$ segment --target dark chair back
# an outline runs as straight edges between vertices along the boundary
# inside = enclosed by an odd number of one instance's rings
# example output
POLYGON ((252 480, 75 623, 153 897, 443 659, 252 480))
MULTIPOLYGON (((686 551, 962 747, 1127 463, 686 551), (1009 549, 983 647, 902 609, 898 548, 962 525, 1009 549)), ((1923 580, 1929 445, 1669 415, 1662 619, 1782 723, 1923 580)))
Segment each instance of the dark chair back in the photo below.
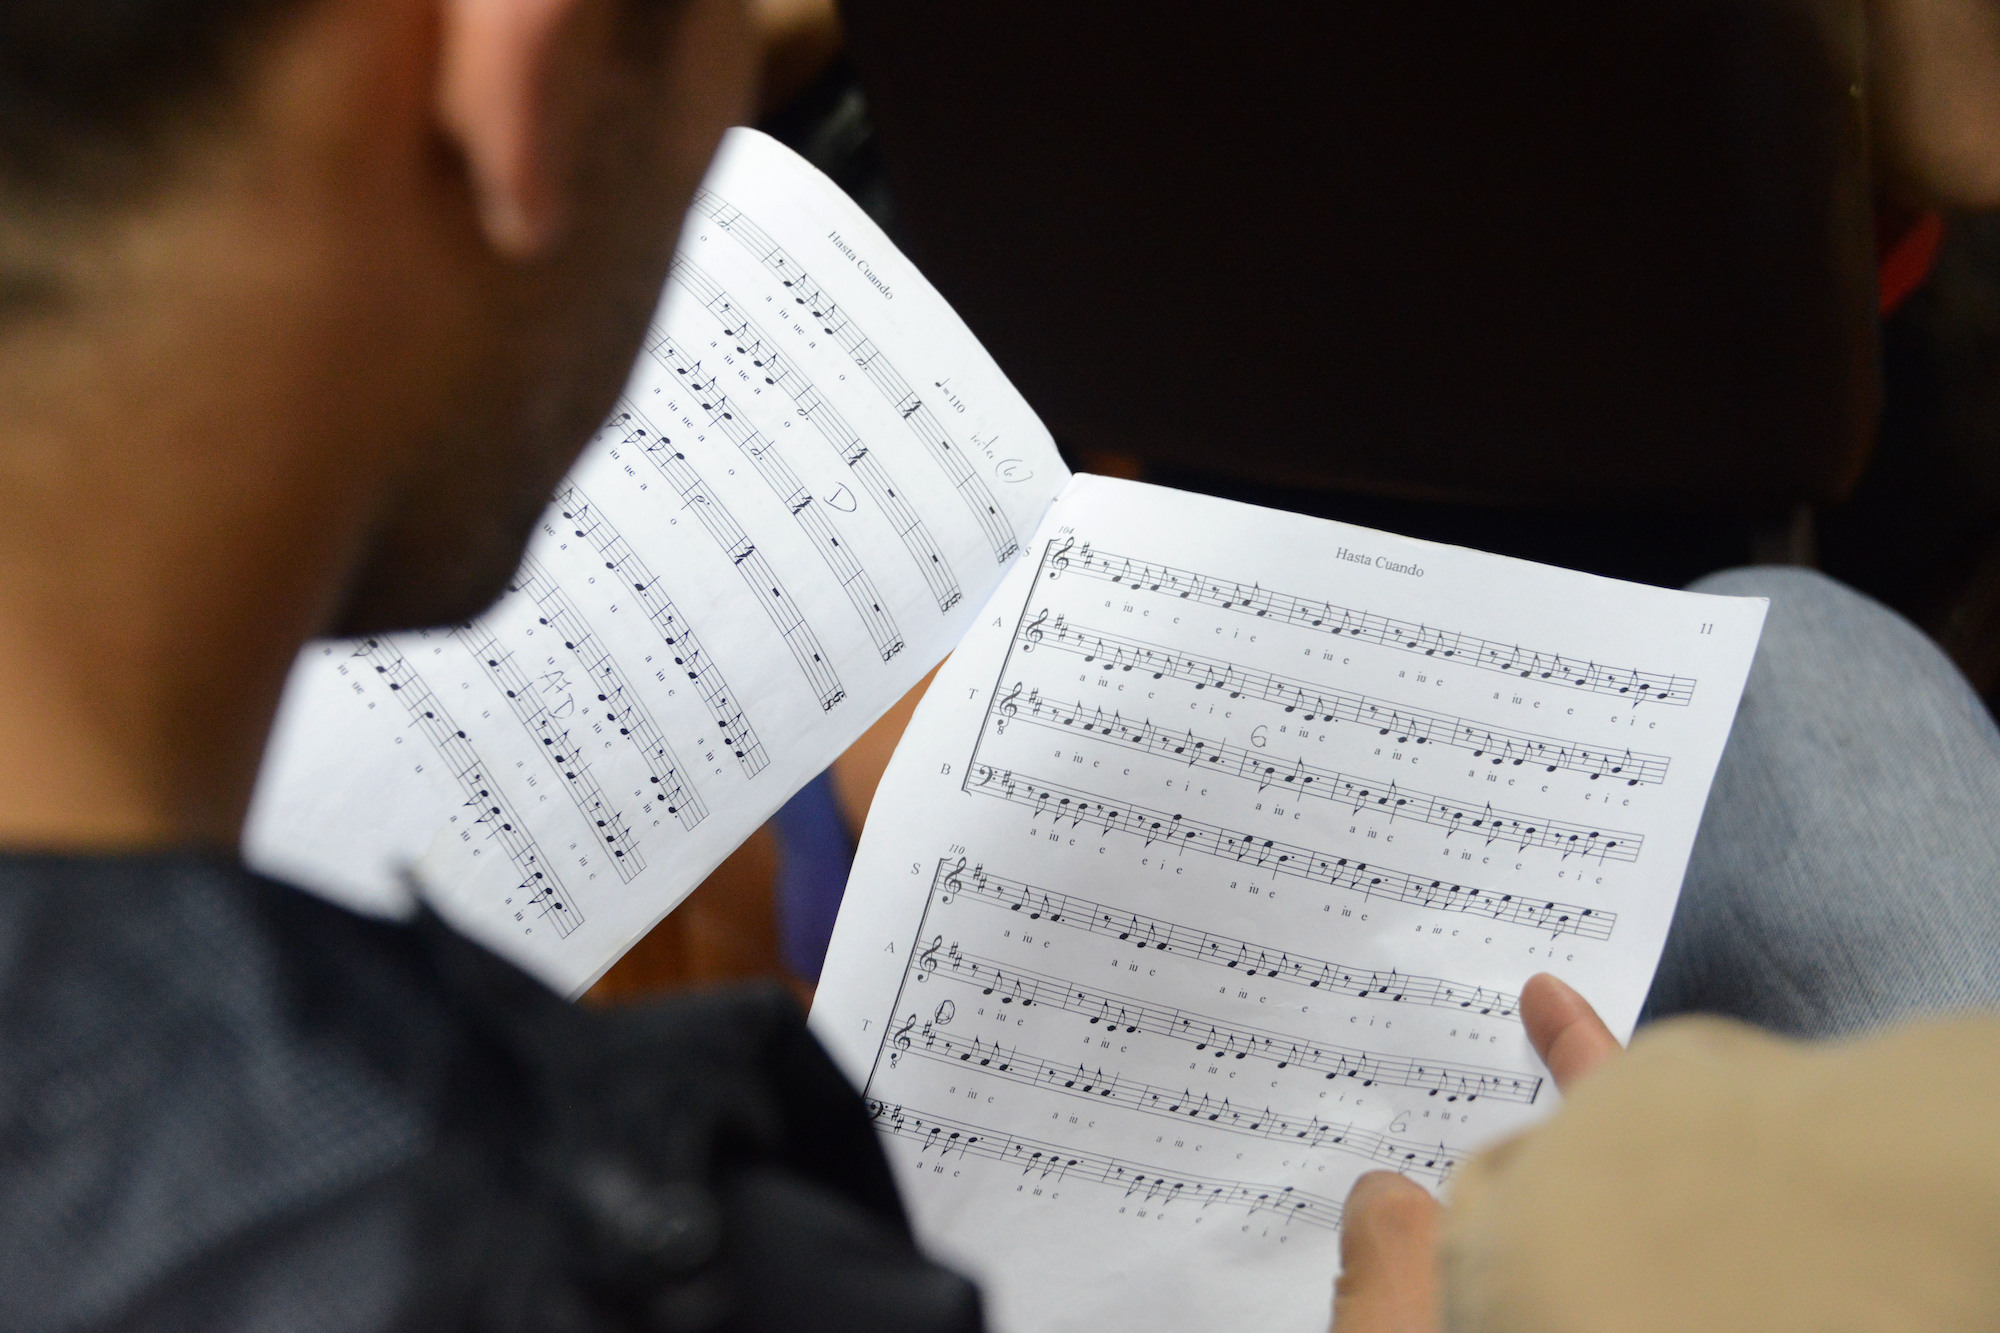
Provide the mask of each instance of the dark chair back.
POLYGON ((851 55, 868 96, 908 248, 1066 445, 1286 484, 1483 503, 1675 505, 1756 514, 1844 495, 1865 462, 1875 415, 1874 286, 1857 6, 1844 0, 1457 0, 1349 5, 1081 0, 844 0, 851 55))

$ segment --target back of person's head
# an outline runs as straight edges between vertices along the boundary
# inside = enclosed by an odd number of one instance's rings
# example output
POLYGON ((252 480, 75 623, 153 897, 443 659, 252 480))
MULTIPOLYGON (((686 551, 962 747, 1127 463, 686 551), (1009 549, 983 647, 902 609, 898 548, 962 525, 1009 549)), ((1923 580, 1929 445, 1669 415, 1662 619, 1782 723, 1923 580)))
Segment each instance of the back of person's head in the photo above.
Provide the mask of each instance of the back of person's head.
POLYGON ((7 0, 0 8, 0 386, 0 469, 30 441, 56 464, 47 491, 0 495, 0 507, 33 519, 37 502, 74 504, 59 488, 113 467, 152 479, 135 494, 100 493, 106 511, 159 498, 162 478, 201 470, 229 493, 176 495, 183 513, 222 508, 241 520, 216 535, 269 539, 245 504, 296 504, 304 487, 350 557, 336 605, 315 608, 337 628, 434 623, 471 615, 500 590, 543 498, 615 394, 657 295, 681 214, 722 128, 740 113, 750 84, 749 43, 739 0, 7 0), (128 422, 172 400, 175 427, 121 431, 107 450, 105 416, 128 422))
POLYGON ((248 49, 275 21, 302 9, 304 0, 10 0, 0 8, 0 165, 13 209, 25 204, 105 202, 158 174, 160 146, 174 124, 217 106, 248 57, 248 49))
POLYGON ((681 218, 724 128, 744 111, 752 80, 752 48, 741 0, 0 0, 0 845, 85 848, 234 843, 288 665, 310 636, 448 624, 474 617, 502 592, 550 492, 616 397, 662 288, 681 218))

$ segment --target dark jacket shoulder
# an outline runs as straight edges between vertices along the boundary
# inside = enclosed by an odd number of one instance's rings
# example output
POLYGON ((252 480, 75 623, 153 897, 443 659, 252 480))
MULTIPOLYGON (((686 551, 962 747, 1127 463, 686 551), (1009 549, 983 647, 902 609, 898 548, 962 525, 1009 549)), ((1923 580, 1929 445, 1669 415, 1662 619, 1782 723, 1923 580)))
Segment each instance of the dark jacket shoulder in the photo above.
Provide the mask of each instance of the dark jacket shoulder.
POLYGON ((0 858, 0 1325, 12 1329, 404 1329, 977 1329, 973 1289, 917 1255, 883 1159, 858 1100, 776 988, 691 995, 651 1008, 600 1013, 574 1007, 426 914, 407 925, 368 920, 228 864, 192 857, 0 858))

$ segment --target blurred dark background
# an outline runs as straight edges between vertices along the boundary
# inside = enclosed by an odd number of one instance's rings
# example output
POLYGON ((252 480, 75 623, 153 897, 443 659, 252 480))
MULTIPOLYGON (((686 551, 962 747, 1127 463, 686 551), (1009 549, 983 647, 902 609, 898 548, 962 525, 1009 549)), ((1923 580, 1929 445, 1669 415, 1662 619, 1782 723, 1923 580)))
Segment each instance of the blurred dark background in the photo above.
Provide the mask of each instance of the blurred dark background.
MULTIPOLYGON (((1870 114, 1864 11, 1858 0, 1687 0, 1655 7, 1467 0, 1357 12, 1248 0, 1229 7, 1032 0, 1000 6, 883 0, 763 0, 768 72, 762 126, 819 166, 863 205, 933 280, 1048 424, 1074 465, 1670 587, 1745 562, 1812 564, 1898 609, 1941 643, 1991 705, 2000 704, 2000 215, 1939 212, 1887 169, 1870 114)), ((787 812, 796 832, 751 844, 661 929, 761 933, 774 959, 790 892, 804 870, 803 841, 859 821, 899 727, 883 726, 787 812)), ((650 940, 605 985, 638 983, 650 940)), ((659 957, 713 956, 684 942, 659 957)))
POLYGON ((823 167, 892 230, 988 345, 1079 464, 1650 582, 1676 584, 1746 559, 1811 563, 1893 605, 1938 638, 1991 700, 2000 674, 2000 223, 1978 214, 1940 219, 1890 197, 1870 169, 1858 6, 1745 0, 1654 6, 1444 4, 1409 13, 1327 14, 1296 6, 959 5, 847 0, 844 54, 765 126, 823 167), (1893 252, 1913 239, 1929 267, 1893 252))

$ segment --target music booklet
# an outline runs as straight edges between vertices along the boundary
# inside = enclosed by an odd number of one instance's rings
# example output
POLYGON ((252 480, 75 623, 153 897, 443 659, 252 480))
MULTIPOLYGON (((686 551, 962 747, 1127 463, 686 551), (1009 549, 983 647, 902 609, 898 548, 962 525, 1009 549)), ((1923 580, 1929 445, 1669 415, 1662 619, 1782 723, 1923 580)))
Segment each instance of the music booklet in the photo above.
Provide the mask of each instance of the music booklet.
POLYGON ((996 1330, 1324 1329, 1343 1197, 1358 1173, 1385 1166, 1442 1189, 1466 1153, 1543 1115, 1555 1096, 1515 1013, 1522 980, 1556 971, 1628 1037, 1651 978, 1764 617, 1765 603, 1645 587, 1147 485, 1068 472, 1044 426, 937 292, 833 183, 770 138, 733 130, 693 205, 655 321, 621 399, 551 503, 508 595, 474 624, 307 648, 290 682, 245 839, 254 866, 369 911, 408 911, 410 880, 454 924, 568 994, 586 987, 947 654, 874 799, 811 1020, 868 1102, 926 1246, 981 1281, 996 1330))

